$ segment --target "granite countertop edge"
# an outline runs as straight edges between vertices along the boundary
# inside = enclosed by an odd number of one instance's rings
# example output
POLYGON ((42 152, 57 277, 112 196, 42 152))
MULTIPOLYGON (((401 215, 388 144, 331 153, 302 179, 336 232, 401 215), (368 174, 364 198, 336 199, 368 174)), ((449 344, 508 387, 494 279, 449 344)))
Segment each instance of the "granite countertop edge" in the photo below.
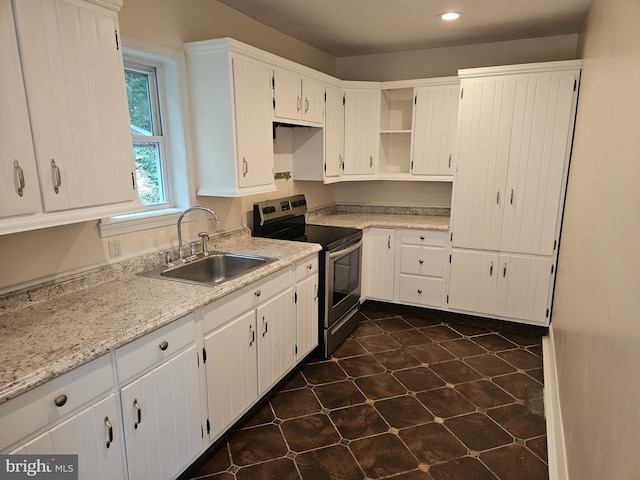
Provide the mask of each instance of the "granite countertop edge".
POLYGON ((4 339, 0 359, 0 405, 8 401, 172 322, 200 308, 283 269, 321 250, 321 246, 316 244, 263 239, 252 239, 226 251, 276 258, 273 262, 220 285, 211 287, 130 275, 0 314, 0 336, 4 339))

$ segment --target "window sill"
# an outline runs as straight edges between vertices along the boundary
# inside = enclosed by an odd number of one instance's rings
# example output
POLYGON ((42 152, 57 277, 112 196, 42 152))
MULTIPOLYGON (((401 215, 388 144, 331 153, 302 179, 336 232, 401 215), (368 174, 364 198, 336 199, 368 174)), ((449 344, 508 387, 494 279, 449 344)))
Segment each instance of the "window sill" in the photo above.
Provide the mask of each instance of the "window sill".
POLYGON ((101 219, 98 225, 101 238, 134 232, 166 226, 175 225, 183 209, 177 208, 169 208, 161 210, 149 211, 106 218, 101 219))

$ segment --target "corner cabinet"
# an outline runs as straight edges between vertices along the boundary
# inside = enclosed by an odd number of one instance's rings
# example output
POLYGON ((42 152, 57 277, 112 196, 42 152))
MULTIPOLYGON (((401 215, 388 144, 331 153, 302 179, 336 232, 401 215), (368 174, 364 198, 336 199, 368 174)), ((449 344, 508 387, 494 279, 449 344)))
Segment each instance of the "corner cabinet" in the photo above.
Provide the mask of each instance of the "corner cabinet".
POLYGON ((274 174, 272 121, 273 117, 273 67, 242 52, 242 45, 229 39, 185 43, 190 91, 190 107, 195 150, 198 166, 197 195, 235 197, 275 191, 274 174))
POLYGON ((128 213, 141 207, 137 197, 122 57, 120 48, 117 12, 121 1, 99 1, 35 0, 28 2, 13 2, 13 13, 10 1, 4 0, 0 3, 3 41, 0 50, 0 60, 8 82, 1 95, 11 108, 3 110, 0 117, 11 114, 10 122, 0 122, 0 137, 4 146, 0 155, 2 178, 5 187, 0 215, 0 233, 8 233, 93 219, 116 214, 128 213))
POLYGON ((458 136, 458 165, 455 177, 452 207, 452 250, 449 307, 463 311, 485 313, 514 320, 546 325, 549 321, 553 280, 575 116, 581 61, 568 61, 477 69, 461 70, 460 101, 458 136))

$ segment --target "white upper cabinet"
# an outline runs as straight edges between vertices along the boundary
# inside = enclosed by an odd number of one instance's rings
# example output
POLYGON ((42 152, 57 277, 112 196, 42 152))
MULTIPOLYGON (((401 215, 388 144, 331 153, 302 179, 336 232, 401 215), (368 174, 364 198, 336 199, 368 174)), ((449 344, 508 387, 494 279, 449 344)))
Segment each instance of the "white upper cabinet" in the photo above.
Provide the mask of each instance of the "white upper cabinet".
POLYGON ((324 85, 320 82, 284 69, 276 68, 273 75, 274 101, 274 118, 285 121, 319 124, 324 124, 324 85))
POLYGON ((452 210, 453 246, 531 254, 552 255, 556 241, 561 210, 561 200, 570 150, 580 68, 573 62, 541 64, 538 69, 532 67, 531 71, 508 71, 501 74, 498 69, 486 69, 494 75, 473 74, 467 79, 462 71, 458 148, 459 163, 456 175, 452 210))
POLYGON ((378 157, 378 144, 380 109, 380 88, 364 88, 355 89, 349 88, 345 90, 345 129, 344 152, 344 175, 358 175, 373 176, 376 172, 378 157))
POLYGON ((327 86, 326 91, 326 122, 324 130, 324 145, 325 149, 324 160, 324 178, 339 178, 342 174, 344 163, 344 148, 345 116, 344 94, 341 88, 331 86, 327 86))
POLYGON ((0 116, 0 183, 3 188, 0 194, 0 234, 10 233, 95 219, 112 215, 128 213, 142 208, 137 195, 132 145, 117 18, 118 1, 91 2, 59 0, 34 0, 27 2, 12 2, 1 0, 0 5, 0 96, 3 106, 0 116))
POLYGON ((411 173, 415 175, 435 175, 452 176, 457 126, 459 86, 457 79, 450 84, 414 88, 414 100, 412 139, 411 173))
POLYGON ((137 197, 123 66, 118 37, 117 13, 92 4, 59 0, 33 0, 28 2, 14 2, 17 27, 36 155, 45 210, 49 212, 133 201, 137 197))
POLYGON ((225 38, 184 44, 187 56, 190 91, 190 108, 195 149, 198 165, 197 194, 205 196, 224 196, 233 197, 275 191, 273 172, 273 138, 272 123, 273 115, 272 66, 240 52, 244 47, 239 43, 225 38))
POLYGON ((0 0, 0 71, 0 142, 0 217, 37 213, 41 208, 39 185, 31 135, 27 105, 10 0, 0 0))

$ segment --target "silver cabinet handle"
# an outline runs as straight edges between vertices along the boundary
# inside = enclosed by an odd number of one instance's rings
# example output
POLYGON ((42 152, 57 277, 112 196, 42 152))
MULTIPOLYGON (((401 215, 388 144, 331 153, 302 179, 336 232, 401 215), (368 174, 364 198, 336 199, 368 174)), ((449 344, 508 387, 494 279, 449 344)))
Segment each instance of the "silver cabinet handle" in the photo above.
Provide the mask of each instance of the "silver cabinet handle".
POLYGON ((314 265, 310 264, 306 266, 308 267, 307 268, 308 270, 312 270, 313 266, 314 265))
POLYGON ((111 443, 113 443, 113 427, 110 421, 108 416, 107 415, 104 419, 104 423, 107 428, 108 434, 108 439, 106 443, 106 448, 110 448, 111 443))
POLYGON ((373 158, 370 154, 370 168, 372 168, 373 164, 373 158))
POLYGON ((391 237, 389 234, 388 239, 388 249, 392 248, 391 247, 391 237))
POLYGON ((243 177, 247 177, 245 176, 247 175, 249 170, 248 166, 248 162, 247 162, 245 157, 243 157, 243 177))
POLYGON ((498 189, 496 197, 497 206, 498 205, 500 204, 500 192, 498 189))
POLYGON ((22 168, 20 166, 18 160, 14 160, 14 169, 17 176, 19 186, 17 190, 18 195, 21 197, 23 196, 25 185, 24 173, 22 168))
POLYGON ((268 323, 263 315, 262 319, 263 325, 263 329, 262 336, 264 337, 268 332, 268 323))
POLYGON ((491 262, 490 267, 490 276, 492 276, 494 264, 494 262, 491 262))
POLYGON ((253 325, 250 324, 249 327, 249 329, 251 333, 251 339, 249 343, 249 346, 252 346, 255 341, 255 332, 253 328, 253 325))
POLYGON ((422 289, 418 289, 417 292, 418 290, 418 294, 422 294, 422 289))
POLYGON ((338 159, 339 157, 339 168, 344 169, 344 163, 342 154, 339 154, 338 159))
POLYGON ((314 284, 314 301, 318 299, 318 285, 316 284, 314 284))
POLYGON ((424 262, 424 260, 423 259, 419 259, 419 264, 423 264, 424 262))
POLYGON ((513 205, 514 199, 514 190, 512 187, 510 195, 510 204, 513 205))
POLYGON ((133 404, 136 411, 136 420, 134 424, 134 429, 137 429, 139 424, 141 424, 142 418, 141 406, 140 405, 137 399, 134 399, 134 400, 133 404))
POLYGON ((453 155, 449 154, 448 161, 448 168, 451 168, 451 160, 452 156, 453 155))
POLYGON ((261 295, 261 290, 257 290, 254 294, 256 297, 260 297, 261 295))
POLYGON ((165 339, 165 341, 162 341, 159 345, 160 350, 165 351, 166 351, 168 347, 168 343, 165 339))
POLYGON ((305 113, 308 113, 310 105, 309 101, 307 97, 305 97, 305 113))
POLYGON ((425 238, 425 236, 424 235, 420 235, 420 240, 424 240, 425 238))
POLYGON ((59 189, 62 184, 61 174, 60 169, 56 164, 55 160, 53 159, 52 158, 51 163, 52 171, 54 179, 54 191, 57 195, 59 193, 59 189))
POLYGON ((67 403, 68 399, 67 395, 65 394, 60 394, 62 395, 58 395, 55 399, 54 402, 57 407, 61 407, 65 405, 67 403))
POLYGON ((503 278, 507 277, 506 276, 507 270, 507 263, 504 263, 503 272, 503 278))
POLYGON ((298 94, 297 99, 297 111, 299 112, 301 109, 301 98, 298 94))

